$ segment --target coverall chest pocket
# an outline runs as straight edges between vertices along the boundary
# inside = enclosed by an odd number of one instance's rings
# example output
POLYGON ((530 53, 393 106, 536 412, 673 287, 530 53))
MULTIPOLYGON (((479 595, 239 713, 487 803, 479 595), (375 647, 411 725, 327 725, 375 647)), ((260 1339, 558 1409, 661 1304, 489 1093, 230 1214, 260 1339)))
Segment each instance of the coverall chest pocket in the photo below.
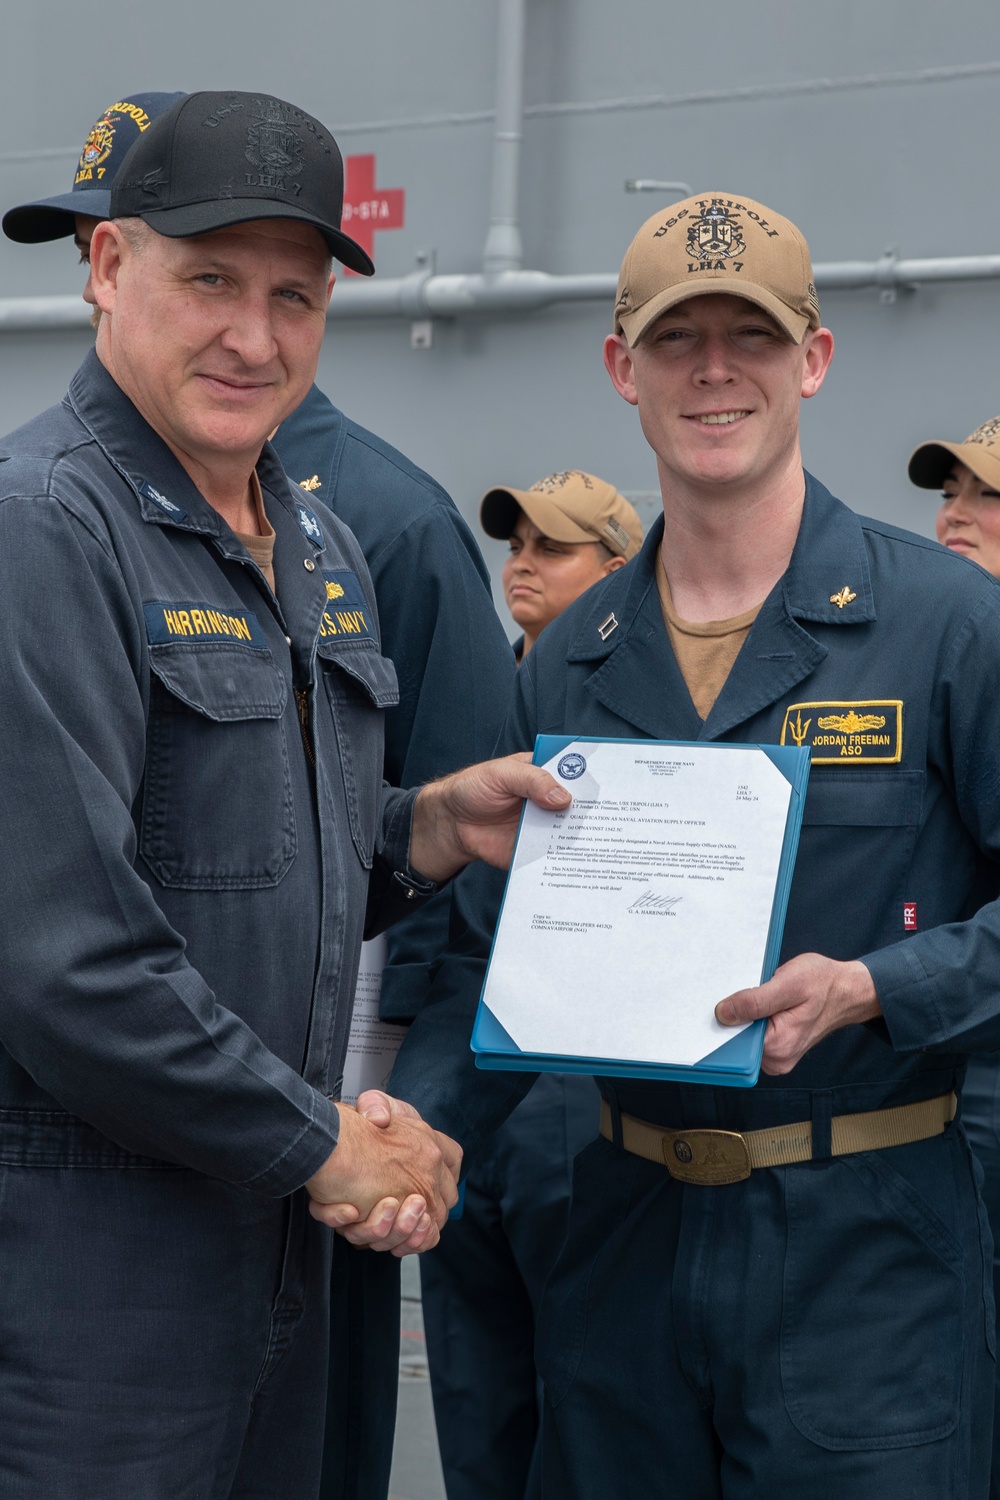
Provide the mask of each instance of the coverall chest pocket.
POLYGON ((914 900, 909 881, 925 788, 925 772, 900 768, 863 769, 859 766, 848 769, 812 768, 804 809, 796 876, 793 882, 786 930, 795 932, 798 952, 813 948, 832 957, 850 958, 903 936, 903 901, 914 900), (843 913, 840 937, 831 948, 830 913, 843 913), (885 927, 887 921, 899 926, 885 927))
POLYGON ((374 646, 351 646, 321 639, 317 648, 317 664, 333 720, 343 778, 345 798, 352 839, 364 868, 372 868, 381 790, 384 736, 383 731, 383 710, 399 703, 399 692, 394 664, 380 655, 374 646))
POLYGON ((830 770, 812 769, 808 786, 802 827, 868 829, 883 828, 897 830, 918 827, 925 781, 925 772, 900 769, 868 771, 860 769, 830 770))
POLYGON ((270 887, 279 883, 296 854, 296 833, 286 739, 282 716, 287 696, 285 682, 268 651, 230 644, 150 645, 151 693, 139 850, 157 880, 165 887, 194 890, 234 890, 270 887))

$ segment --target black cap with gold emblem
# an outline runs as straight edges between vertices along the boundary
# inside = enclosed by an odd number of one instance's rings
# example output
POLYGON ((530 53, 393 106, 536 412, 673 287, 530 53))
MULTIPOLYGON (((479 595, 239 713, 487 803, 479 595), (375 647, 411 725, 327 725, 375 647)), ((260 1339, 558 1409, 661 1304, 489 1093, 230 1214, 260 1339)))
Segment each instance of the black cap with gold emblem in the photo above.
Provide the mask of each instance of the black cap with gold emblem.
POLYGON ((169 110, 137 141, 123 163, 112 190, 111 217, 139 217, 164 237, 184 238, 251 221, 270 218, 296 219, 316 226, 335 257, 351 269, 367 276, 375 271, 370 257, 340 229, 343 203, 343 162, 337 143, 323 125, 301 108, 270 96, 238 92, 201 92, 190 95, 169 110))

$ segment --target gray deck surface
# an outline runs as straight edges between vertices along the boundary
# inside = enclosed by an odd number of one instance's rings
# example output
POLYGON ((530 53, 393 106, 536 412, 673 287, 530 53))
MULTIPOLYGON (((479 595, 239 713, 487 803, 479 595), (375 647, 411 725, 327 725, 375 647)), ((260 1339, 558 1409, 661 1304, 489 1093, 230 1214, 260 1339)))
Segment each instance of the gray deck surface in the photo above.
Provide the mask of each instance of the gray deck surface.
POLYGON ((402 1265, 402 1287, 399 1401, 389 1500, 446 1500, 438 1452, 425 1349, 417 1256, 404 1258, 402 1265))

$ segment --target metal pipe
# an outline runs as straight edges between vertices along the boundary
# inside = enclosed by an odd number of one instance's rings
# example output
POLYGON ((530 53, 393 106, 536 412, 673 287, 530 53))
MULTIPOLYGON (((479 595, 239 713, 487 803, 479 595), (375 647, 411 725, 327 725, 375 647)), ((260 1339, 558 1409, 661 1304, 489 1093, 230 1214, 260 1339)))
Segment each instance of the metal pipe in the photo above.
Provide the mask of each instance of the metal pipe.
POLYGON ((31 332, 89 326, 92 309, 79 295, 71 296, 44 296, 9 298, 0 298, 0 332, 31 332))
MULTIPOLYGON (((617 273, 597 273, 559 276, 525 269, 491 276, 473 274, 435 275, 420 272, 402 279, 340 285, 331 302, 330 317, 341 319, 387 316, 425 318, 529 312, 560 303, 613 300, 617 286, 617 273)), ((814 283, 820 291, 907 288, 924 283, 957 282, 1000 279, 1000 255, 898 260, 888 253, 878 260, 818 263, 814 267, 814 283)))
POLYGON ((633 193, 655 192, 659 194, 671 194, 678 198, 684 198, 692 195, 692 189, 690 185, 682 182, 662 181, 655 179, 637 179, 633 178, 624 180, 624 191, 633 193))
POLYGON ((1000 275, 1000 255, 990 255, 899 260, 888 254, 877 262, 852 261, 814 264, 814 282, 819 290, 843 290, 890 286, 909 287, 923 283, 997 279, 1000 275))
POLYGON ((524 263, 518 213, 521 144, 523 136, 523 97, 525 0, 497 0, 497 39, 496 100, 489 229, 483 250, 483 271, 487 274, 519 271, 524 263))
MULTIPOLYGON (((539 271, 521 270, 490 274, 435 275, 424 269, 405 277, 341 282, 336 288, 328 314, 335 319, 395 318, 409 320, 482 315, 530 313, 555 304, 614 300, 617 273, 554 275, 539 271)), ((960 282, 1000 279, 1000 255, 899 260, 887 255, 878 260, 816 263, 813 280, 820 291, 909 288, 926 283, 960 282)), ((0 298, 0 332, 31 332, 89 326, 90 308, 77 296, 0 298)))
POLYGON ((490 274, 434 274, 418 273, 404 278, 338 286, 331 303, 330 316, 335 319, 356 319, 372 317, 403 317, 411 320, 534 311, 560 302, 613 301, 618 277, 613 273, 554 276, 544 272, 524 270, 490 274))

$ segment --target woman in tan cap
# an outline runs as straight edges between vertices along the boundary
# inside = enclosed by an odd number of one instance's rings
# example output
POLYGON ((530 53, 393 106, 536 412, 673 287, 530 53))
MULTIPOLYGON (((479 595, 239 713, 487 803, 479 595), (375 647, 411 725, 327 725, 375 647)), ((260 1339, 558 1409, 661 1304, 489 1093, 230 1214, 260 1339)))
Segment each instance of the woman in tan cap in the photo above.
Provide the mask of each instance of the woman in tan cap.
POLYGON ((922 488, 942 491, 943 501, 936 520, 937 539, 945 546, 969 558, 1000 579, 1000 417, 994 417, 978 428, 962 443, 931 441, 920 444, 909 460, 909 475, 913 483, 922 488))
MULTIPOLYGON (((930 441, 919 445, 909 460, 909 477, 916 486, 942 492, 942 503, 935 522, 937 538, 947 549, 963 554, 994 576, 1000 579, 1000 415, 984 423, 961 443, 930 441)), ((962 1092, 962 1121, 984 1172, 983 1192, 995 1243, 993 1273, 995 1300, 1000 1309, 1000 1061, 1000 1052, 971 1057, 962 1092)), ((1000 1386, 998 1382, 994 1421, 991 1496, 1000 1495, 1000 1386)))
POLYGON ((504 596, 511 615, 524 632, 514 649, 519 663, 530 650, 542 629, 601 578, 620 568, 639 551, 643 537, 641 522, 633 507, 610 483, 578 469, 549 474, 524 491, 508 487, 494 487, 482 499, 480 513, 482 527, 489 536, 509 541, 510 553, 503 571, 504 596))

